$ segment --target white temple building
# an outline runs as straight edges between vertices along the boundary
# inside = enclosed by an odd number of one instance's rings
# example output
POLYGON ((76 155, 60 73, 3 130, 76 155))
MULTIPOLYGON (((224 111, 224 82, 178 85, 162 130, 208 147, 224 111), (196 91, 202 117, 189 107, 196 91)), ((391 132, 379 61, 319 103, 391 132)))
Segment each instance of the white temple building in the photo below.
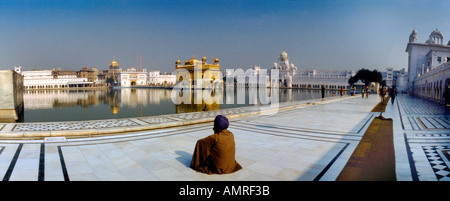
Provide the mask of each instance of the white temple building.
POLYGON ((23 71, 21 66, 13 68, 18 73, 24 76, 24 89, 41 89, 60 88, 77 87, 81 87, 92 86, 93 82, 88 82, 86 78, 80 78, 75 75, 53 75, 52 70, 29 70, 23 71))
POLYGON ((408 93, 410 94, 419 96, 439 102, 443 102, 443 94, 445 89, 449 86, 450 80, 450 40, 446 45, 444 42, 444 35, 437 29, 432 32, 424 43, 418 42, 418 33, 415 28, 410 35, 408 43, 405 52, 408 52, 408 93))
MULTIPOLYGON (((350 77, 355 75, 357 72, 350 70, 315 70, 298 69, 294 64, 289 62, 289 58, 287 53, 283 51, 278 58, 278 61, 273 64, 273 69, 279 69, 279 87, 285 87, 290 88, 292 87, 297 88, 320 89, 323 84, 327 89, 349 89, 348 81, 350 77)), ((359 82, 356 84, 360 84, 359 82)))
POLYGON ((259 66, 251 66, 250 68, 244 71, 243 69, 237 69, 235 70, 231 69, 231 72, 229 68, 225 73, 226 80, 227 79, 233 79, 236 81, 234 82, 226 82, 225 84, 228 86, 232 86, 234 85, 238 87, 270 87, 271 85, 270 81, 270 77, 268 74, 271 72, 266 70, 268 69, 262 69, 267 71, 265 72, 261 71, 261 67, 259 66))
POLYGON ((174 85, 176 82, 176 75, 168 74, 170 73, 165 73, 161 74, 160 71, 149 71, 148 74, 148 81, 149 85, 155 86, 159 86, 174 85))
MULTIPOLYGON (((349 88, 348 80, 357 73, 352 70, 299 70, 294 77, 293 83, 294 87, 314 89, 320 89, 323 84, 326 89, 339 89, 343 88, 348 90, 349 88)), ((361 84, 360 80, 357 84, 361 84)))
POLYGON ((283 51, 278 58, 278 61, 273 64, 273 69, 278 69, 279 71, 279 86, 291 88, 293 85, 293 77, 296 73, 297 72, 297 68, 294 64, 289 62, 289 58, 287 52, 283 51))
POLYGON ((124 71, 121 69, 119 69, 118 76, 118 80, 120 84, 122 87, 139 86, 146 86, 147 84, 147 76, 148 78, 147 70, 145 69, 140 70, 136 70, 136 68, 128 68, 128 69, 124 71))

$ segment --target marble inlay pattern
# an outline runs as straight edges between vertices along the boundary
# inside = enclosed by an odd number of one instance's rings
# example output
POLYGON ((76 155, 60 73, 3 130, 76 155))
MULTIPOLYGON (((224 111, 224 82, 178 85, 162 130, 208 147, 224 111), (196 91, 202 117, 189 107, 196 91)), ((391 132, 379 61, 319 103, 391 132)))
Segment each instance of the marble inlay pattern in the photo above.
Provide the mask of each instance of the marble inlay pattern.
POLYGON ((450 145, 442 145, 438 146, 422 146, 426 156, 429 161, 433 171, 435 174, 438 181, 450 181, 450 174, 449 163, 445 155, 448 151, 450 149, 450 145))
POLYGON ((400 114, 402 124, 404 128, 400 133, 404 135, 404 139, 410 164, 412 179, 414 181, 450 181, 450 163, 446 157, 450 146, 449 142, 450 132, 450 116, 444 105, 439 104, 432 101, 411 96, 401 95, 398 98, 398 110, 400 114))
POLYGON ((164 123, 169 122, 173 122, 174 120, 167 118, 161 117, 157 117, 157 116, 155 117, 145 117, 137 118, 140 120, 147 123, 151 124, 164 123))
POLYGON ((419 133, 415 135, 418 137, 450 137, 450 134, 448 133, 419 133))
POLYGON ((70 122, 58 122, 30 123, 16 124, 12 131, 42 131, 63 130, 70 130, 89 129, 104 128, 115 127, 136 126, 141 125, 129 119, 111 119, 109 120, 88 121, 70 122))

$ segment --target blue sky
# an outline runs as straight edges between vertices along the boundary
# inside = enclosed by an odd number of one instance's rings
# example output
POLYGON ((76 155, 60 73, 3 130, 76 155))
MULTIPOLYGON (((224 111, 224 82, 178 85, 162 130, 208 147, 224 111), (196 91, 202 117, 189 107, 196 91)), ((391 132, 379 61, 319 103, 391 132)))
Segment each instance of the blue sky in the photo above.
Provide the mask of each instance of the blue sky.
POLYGON ((291 60, 297 67, 307 69, 340 69, 357 70, 361 68, 381 68, 392 67, 399 69, 407 67, 407 54, 405 48, 411 31, 416 28, 418 32, 418 41, 424 42, 432 31, 438 28, 444 35, 445 44, 450 40, 449 11, 450 1, 444 0, 429 1, 425 0, 396 0, 392 1, 382 0, 323 0, 309 1, 279 0, 275 1, 257 0, 154 0, 150 1, 136 0, 76 0, 72 1, 44 0, 1 0, 0 5, 0 69, 11 69, 16 65, 20 65, 25 69, 49 69, 59 67, 63 69, 80 70, 83 66, 107 69, 114 55, 121 67, 126 68, 136 66, 136 55, 142 55, 142 65, 149 70, 160 70, 164 72, 173 72, 175 60, 188 60, 194 53, 197 59, 205 55, 210 62, 213 57, 219 57, 222 68, 247 68, 251 65, 257 65, 269 69, 283 50, 287 52, 291 60))

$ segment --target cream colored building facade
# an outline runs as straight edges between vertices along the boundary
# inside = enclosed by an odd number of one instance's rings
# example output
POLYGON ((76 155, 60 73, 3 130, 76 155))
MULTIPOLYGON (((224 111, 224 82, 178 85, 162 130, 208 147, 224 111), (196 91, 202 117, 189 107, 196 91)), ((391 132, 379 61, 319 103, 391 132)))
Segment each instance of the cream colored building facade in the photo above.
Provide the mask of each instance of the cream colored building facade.
POLYGON ((148 74, 148 84, 152 86, 171 86, 175 84, 176 82, 176 75, 174 75, 167 73, 161 74, 160 71, 149 71, 148 74))
POLYGON ((14 67, 15 71, 23 76, 24 80, 23 85, 24 83, 24 89, 43 89, 58 88, 81 87, 91 86, 94 83, 88 81, 87 78, 80 78, 75 75, 53 75, 51 70, 31 70, 23 71, 21 66, 17 67, 14 67))
POLYGON ((118 80, 120 84, 120 86, 124 87, 139 86, 147 86, 147 76, 148 78, 147 70, 145 69, 140 70, 136 70, 136 68, 130 68, 124 71, 121 69, 118 70, 118 80))

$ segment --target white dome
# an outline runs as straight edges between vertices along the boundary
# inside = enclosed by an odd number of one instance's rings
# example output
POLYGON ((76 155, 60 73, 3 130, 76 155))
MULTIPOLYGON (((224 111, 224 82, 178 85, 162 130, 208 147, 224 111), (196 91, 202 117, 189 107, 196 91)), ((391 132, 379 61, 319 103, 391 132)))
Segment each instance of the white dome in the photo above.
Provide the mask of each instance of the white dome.
POLYGON ((443 34, 437 29, 431 33, 430 36, 430 37, 434 36, 435 37, 439 37, 443 38, 443 34))
POLYGON ((297 70, 297 68, 294 64, 290 64, 290 68, 295 69, 293 70, 297 70))
POLYGON ((429 37, 430 42, 426 42, 426 43, 439 44, 443 44, 443 38, 444 38, 442 33, 437 29, 431 33, 429 37))

